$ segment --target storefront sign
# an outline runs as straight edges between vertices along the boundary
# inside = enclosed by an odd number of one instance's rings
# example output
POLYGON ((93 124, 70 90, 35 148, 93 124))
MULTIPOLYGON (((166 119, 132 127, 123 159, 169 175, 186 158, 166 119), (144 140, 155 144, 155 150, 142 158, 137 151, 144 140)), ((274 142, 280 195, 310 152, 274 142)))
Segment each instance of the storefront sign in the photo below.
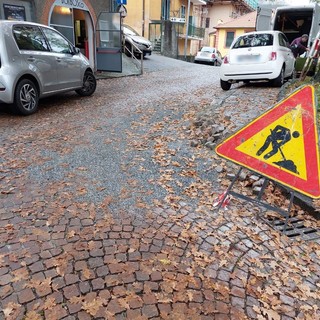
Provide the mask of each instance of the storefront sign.
POLYGON ((12 5, 8 4, 3 4, 5 19, 10 20, 14 20, 25 21, 26 19, 25 7, 21 6, 12 5))
POLYGON ((83 0, 56 0, 55 3, 55 5, 60 6, 68 7, 77 9, 89 11, 88 7, 86 5, 83 0))

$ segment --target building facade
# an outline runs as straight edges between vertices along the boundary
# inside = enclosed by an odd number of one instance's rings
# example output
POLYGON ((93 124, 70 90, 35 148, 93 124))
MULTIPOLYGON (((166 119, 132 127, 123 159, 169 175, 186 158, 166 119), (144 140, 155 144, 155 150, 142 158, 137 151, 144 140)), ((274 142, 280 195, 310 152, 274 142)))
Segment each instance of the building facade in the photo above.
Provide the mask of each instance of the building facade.
POLYGON ((160 44, 162 25, 161 16, 161 4, 162 0, 127 0, 127 4, 125 6, 127 11, 127 15, 123 19, 123 24, 129 25, 131 27, 135 30, 142 36, 150 40, 155 48, 159 45, 158 51, 162 50, 161 49, 160 44))
POLYGON ((216 28, 216 32, 215 43, 212 45, 215 47, 221 52, 222 56, 225 56, 228 52, 231 45, 234 39, 243 34, 247 32, 255 31, 257 11, 253 11, 253 12, 246 14, 235 19, 233 19, 227 22, 218 24, 215 28, 216 28))
POLYGON ((83 52, 88 58, 92 67, 95 67, 95 28, 99 14, 103 11, 109 11, 109 1, 89 0, 0 0, 0 18, 4 19, 21 20, 35 22, 51 26, 55 28, 59 31, 83 52))

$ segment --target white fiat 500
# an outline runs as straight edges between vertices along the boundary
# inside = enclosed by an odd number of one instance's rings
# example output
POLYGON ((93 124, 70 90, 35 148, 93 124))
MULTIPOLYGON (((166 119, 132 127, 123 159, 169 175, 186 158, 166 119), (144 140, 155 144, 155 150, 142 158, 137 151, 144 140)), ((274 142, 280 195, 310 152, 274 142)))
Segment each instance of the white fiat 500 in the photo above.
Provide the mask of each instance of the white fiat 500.
POLYGON ((282 32, 276 31, 263 31, 259 32, 252 32, 243 34, 234 40, 227 55, 225 57, 220 69, 220 82, 222 90, 229 90, 232 83, 243 81, 245 82, 261 80, 268 80, 275 86, 282 86, 286 78, 289 78, 293 76, 295 60, 286 37, 282 32))

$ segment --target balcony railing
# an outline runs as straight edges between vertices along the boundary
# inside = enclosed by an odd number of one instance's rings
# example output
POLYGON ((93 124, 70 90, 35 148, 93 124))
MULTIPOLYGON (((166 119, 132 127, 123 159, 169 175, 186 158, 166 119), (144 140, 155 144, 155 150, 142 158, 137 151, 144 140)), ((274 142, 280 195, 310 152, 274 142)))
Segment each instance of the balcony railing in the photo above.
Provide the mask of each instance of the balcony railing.
MULTIPOLYGON (((193 39, 200 39, 200 40, 204 39, 205 33, 205 28, 203 28, 197 27, 191 24, 189 24, 188 29, 188 38, 193 39)), ((186 33, 187 25, 185 24, 177 24, 177 31, 179 35, 180 38, 184 38, 186 37, 186 33)))
POLYGON ((245 3, 247 3, 247 5, 253 9, 257 9, 258 3, 258 1, 256 0, 244 0, 245 3))
MULTIPOLYGON (((233 4, 239 4, 243 3, 247 6, 254 10, 257 9, 258 3, 260 1, 256 0, 238 0, 233 2, 235 3, 233 4)), ((207 2, 207 3, 211 3, 211 4, 217 1, 218 0, 203 0, 207 2)), ((229 2, 229 0, 220 0, 220 3, 229 2)))
POLYGON ((205 29, 203 28, 198 27, 194 26, 191 24, 189 24, 188 31, 188 36, 191 37, 202 39, 204 38, 205 34, 205 29))

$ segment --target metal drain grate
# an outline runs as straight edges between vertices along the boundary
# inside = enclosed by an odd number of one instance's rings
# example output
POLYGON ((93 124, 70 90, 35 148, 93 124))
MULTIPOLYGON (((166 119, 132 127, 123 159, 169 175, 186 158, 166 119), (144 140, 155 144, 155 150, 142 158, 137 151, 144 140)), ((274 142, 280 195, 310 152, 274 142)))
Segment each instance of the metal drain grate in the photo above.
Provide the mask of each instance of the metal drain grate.
POLYGON ((304 240, 313 240, 320 239, 320 232, 316 229, 309 227, 305 226, 303 220, 295 217, 288 218, 287 222, 286 220, 285 220, 272 217, 267 217, 269 218, 264 218, 265 221, 276 230, 291 238, 299 237, 304 240))

